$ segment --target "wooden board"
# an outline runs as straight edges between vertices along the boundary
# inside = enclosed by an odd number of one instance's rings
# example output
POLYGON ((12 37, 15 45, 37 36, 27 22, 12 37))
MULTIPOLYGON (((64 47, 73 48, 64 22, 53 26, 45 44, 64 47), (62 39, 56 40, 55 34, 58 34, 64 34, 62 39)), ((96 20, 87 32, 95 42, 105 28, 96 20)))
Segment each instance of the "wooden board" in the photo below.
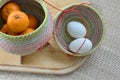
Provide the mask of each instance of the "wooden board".
MULTIPOLYGON (((45 0, 52 4, 56 7, 60 9, 62 9, 69 5, 74 4, 72 3, 76 4, 75 3, 77 4, 81 2, 77 0, 59 0, 61 1, 55 0, 45 0)), ((51 7, 47 4, 46 4, 48 7, 51 13, 53 18, 55 19, 58 13, 60 13, 60 11, 58 11, 51 7)))
MULTIPOLYGON (((56 74, 65 74, 75 70, 76 69, 86 61, 87 57, 75 57, 68 55, 62 51, 60 50, 55 41, 54 38, 49 41, 50 44, 45 47, 45 48, 40 51, 37 52, 30 55, 24 56, 22 57, 17 55, 13 55, 8 53, 4 51, 1 51, 0 49, 0 70, 8 71, 12 71, 29 72, 39 73, 56 74)), ((78 1, 76 0, 61 0, 60 2, 57 0, 47 0, 48 2, 61 9, 70 4, 74 3, 78 3, 78 1), (60 3, 61 2, 63 3, 60 3)), ((53 19, 55 19, 57 14, 60 12, 56 10, 46 4, 48 7, 52 15, 53 19)))
POLYGON ((3 50, 0 50, 0 64, 3 65, 20 65, 21 63, 21 56, 17 55, 15 55, 8 53, 3 50))

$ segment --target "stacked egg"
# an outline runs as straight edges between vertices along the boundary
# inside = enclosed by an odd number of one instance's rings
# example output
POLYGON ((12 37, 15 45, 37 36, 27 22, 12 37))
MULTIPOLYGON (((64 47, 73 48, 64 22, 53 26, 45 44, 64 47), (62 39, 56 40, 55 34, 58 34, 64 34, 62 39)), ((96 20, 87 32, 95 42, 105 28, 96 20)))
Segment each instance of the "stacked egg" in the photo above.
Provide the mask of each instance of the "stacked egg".
POLYGON ((87 34, 87 30, 85 26, 81 23, 77 21, 70 21, 67 25, 67 30, 70 36, 74 38, 74 40, 69 44, 69 48, 72 52, 82 54, 87 52, 91 50, 92 48, 92 42, 87 38, 85 38, 87 34))

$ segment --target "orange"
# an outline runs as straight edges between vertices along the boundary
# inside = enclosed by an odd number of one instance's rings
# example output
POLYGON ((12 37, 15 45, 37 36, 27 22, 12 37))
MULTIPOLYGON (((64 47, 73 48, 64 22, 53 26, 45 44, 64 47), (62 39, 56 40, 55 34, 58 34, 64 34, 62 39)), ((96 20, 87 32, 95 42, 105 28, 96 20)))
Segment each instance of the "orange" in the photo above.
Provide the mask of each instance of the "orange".
POLYGON ((1 33, 2 32, 6 34, 8 33, 8 25, 6 24, 5 23, 1 29, 1 33))
POLYGON ((8 34, 14 36, 20 35, 18 34, 20 33, 15 33, 9 30, 8 29, 8 34))
POLYGON ((7 19, 10 13, 14 11, 20 11, 20 7, 14 2, 9 2, 3 6, 2 9, 2 16, 5 21, 7 21, 7 19))
POLYGON ((39 22, 37 18, 34 16, 30 14, 28 14, 29 22, 29 26, 27 27, 35 29, 38 27, 38 22, 39 22))
POLYGON ((4 24, 2 28, 1 27, 1 32, 6 33, 4 34, 14 35, 14 36, 19 34, 17 33, 11 32, 9 29, 7 24, 4 24))
POLYGON ((23 32, 22 31, 21 35, 27 34, 33 32, 35 30, 32 28, 28 28, 23 32))
POLYGON ((17 33, 25 31, 28 27, 29 23, 29 18, 28 17, 24 12, 20 11, 13 11, 13 13, 12 11, 8 17, 7 24, 8 24, 8 28, 13 32, 17 33))

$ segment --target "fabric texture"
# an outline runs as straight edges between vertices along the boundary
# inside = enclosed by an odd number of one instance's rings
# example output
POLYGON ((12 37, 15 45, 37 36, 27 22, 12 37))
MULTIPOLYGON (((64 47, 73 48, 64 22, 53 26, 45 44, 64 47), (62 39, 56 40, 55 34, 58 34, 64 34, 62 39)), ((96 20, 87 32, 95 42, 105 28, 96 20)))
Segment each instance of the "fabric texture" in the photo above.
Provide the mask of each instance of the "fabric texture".
POLYGON ((0 71, 0 80, 120 80, 120 4, 120 0, 81 0, 83 1, 87 1, 91 2, 93 6, 97 9, 103 18, 105 24, 106 30, 106 34, 105 39, 101 46, 95 53, 95 54, 90 55, 88 59, 80 68, 73 72, 69 74, 60 76, 56 75, 52 75, 36 74, 26 73, 8 72, 4 72, 0 71))

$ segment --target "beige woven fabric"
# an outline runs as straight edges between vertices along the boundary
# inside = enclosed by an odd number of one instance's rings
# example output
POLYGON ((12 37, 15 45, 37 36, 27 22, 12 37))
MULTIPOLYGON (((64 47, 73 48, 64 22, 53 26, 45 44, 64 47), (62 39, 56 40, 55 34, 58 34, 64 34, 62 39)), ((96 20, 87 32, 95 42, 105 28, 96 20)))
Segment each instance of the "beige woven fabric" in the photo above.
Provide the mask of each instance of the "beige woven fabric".
MULTIPOLYGON (((74 72, 69 74, 60 76, 54 75, 48 75, 36 74, 22 73, 4 72, 0 71, 0 80, 120 80, 120 0, 86 0, 92 3, 100 13, 103 17, 105 23, 106 29, 106 37, 101 47, 97 50, 95 54, 91 55, 87 61, 85 62, 83 66, 82 66, 74 72)), ((81 0, 83 1, 85 0, 81 0)))

